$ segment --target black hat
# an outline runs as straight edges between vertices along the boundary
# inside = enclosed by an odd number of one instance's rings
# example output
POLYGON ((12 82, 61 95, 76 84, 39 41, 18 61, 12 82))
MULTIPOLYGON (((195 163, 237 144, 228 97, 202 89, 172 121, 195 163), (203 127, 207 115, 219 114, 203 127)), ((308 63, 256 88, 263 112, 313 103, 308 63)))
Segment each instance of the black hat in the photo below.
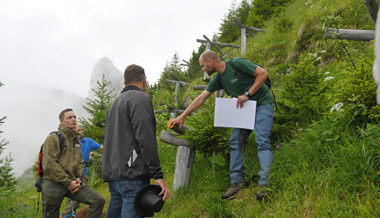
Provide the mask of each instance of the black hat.
POLYGON ((158 195, 162 190, 160 186, 154 185, 148 185, 144 187, 137 193, 137 194, 134 201, 134 207, 136 211, 139 216, 150 217, 154 216, 154 212, 158 212, 162 209, 164 202, 162 198, 163 197, 158 195))

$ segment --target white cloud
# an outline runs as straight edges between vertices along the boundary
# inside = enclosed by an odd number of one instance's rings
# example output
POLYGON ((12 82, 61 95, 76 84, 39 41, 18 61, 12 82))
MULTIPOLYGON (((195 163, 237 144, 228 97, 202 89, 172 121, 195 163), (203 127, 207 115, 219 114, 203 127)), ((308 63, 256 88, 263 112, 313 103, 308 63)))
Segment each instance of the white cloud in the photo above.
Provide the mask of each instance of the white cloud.
POLYGON ((25 138, 34 138, 33 145, 46 137, 46 133, 56 129, 56 114, 64 107, 73 103, 70 99, 63 101, 56 98, 51 98, 51 89, 60 89, 67 93, 74 93, 80 97, 87 96, 90 86, 91 73, 96 62, 103 57, 107 57, 111 59, 117 69, 123 72, 126 66, 133 63, 144 66, 149 82, 157 81, 165 65, 172 57, 175 52, 183 59, 189 59, 193 50, 197 49, 199 45, 195 40, 205 35, 210 38, 217 32, 223 18, 236 0, 222 0, 218 1, 204 0, 185 1, 181 0, 144 1, 118 0, 102 1, 98 0, 67 0, 63 1, 53 0, 1 0, 0 5, 0 25, 2 29, 0 36, 0 81, 6 85, 0 88, 0 93, 2 97, 2 104, 0 108, 0 116, 9 116, 5 124, 0 127, 4 132, 0 137, 6 137, 10 142, 9 147, 16 161, 15 166, 18 171, 25 169, 31 162, 23 162, 21 152, 30 155, 36 152, 32 145, 20 141, 19 132, 27 134, 25 138), (42 114, 52 112, 52 116, 29 116, 27 108, 33 104, 33 113, 42 114), (33 128, 33 123, 42 123, 43 129, 33 128), (19 149, 16 144, 25 146, 25 149, 19 149), (14 152, 12 147, 17 147, 20 151, 14 152), (36 88, 26 88, 32 86, 36 88))
POLYGON ((234 1, 230 0, 218 1, 203 1, 199 0, 189 1, 180 0, 148 1, 115 0, 111 1, 87 1, 69 0, 65 1, 43 0, 7 0, 0 2, 0 24, 5 30, 1 37, 0 46, 7 49, 0 51, 0 58, 2 67, 1 78, 5 84, 34 84, 39 87, 54 88, 61 88, 85 96, 89 87, 88 81, 90 77, 92 67, 98 59, 105 56, 110 58, 121 71, 129 64, 134 63, 142 65, 146 70, 149 81, 157 81, 166 63, 171 60, 173 54, 177 52, 181 59, 188 59, 192 53, 199 45, 195 40, 205 34, 210 37, 217 32, 222 20, 227 13, 234 1))

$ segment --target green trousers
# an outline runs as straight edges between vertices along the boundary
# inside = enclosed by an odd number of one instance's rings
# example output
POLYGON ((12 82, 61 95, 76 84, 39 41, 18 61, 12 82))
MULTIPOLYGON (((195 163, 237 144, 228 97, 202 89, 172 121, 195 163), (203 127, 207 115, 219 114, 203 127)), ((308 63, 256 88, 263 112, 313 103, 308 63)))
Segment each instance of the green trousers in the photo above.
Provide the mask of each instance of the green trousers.
MULTIPOLYGON (((66 205, 64 210, 62 214, 63 216, 71 214, 72 214, 74 210, 74 214, 78 208, 80 203, 76 201, 69 199, 66 200, 66 205)), ((83 175, 85 176, 81 177, 82 185, 83 186, 87 186, 88 180, 88 175, 83 175)))
POLYGON ((88 186, 85 186, 78 190, 76 193, 72 194, 69 191, 63 184, 55 182, 51 180, 43 180, 42 197, 43 211, 42 218, 55 218, 59 217, 59 210, 64 197, 67 197, 75 201, 86 204, 90 206, 89 211, 87 217, 95 218, 99 218, 101 216, 102 212, 105 202, 104 198, 101 196, 94 190, 88 186))

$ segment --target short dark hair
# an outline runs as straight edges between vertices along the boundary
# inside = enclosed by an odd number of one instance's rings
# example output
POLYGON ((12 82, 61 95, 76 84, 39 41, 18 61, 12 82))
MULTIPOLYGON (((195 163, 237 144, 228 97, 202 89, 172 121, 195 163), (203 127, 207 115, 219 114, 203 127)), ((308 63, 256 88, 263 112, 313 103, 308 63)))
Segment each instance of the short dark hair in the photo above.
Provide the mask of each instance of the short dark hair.
POLYGON ((133 64, 128 66, 127 66, 124 73, 124 78, 125 84, 127 84, 135 82, 140 82, 144 79, 145 75, 144 69, 140 66, 133 64))
POLYGON ((60 111, 59 118, 60 121, 63 120, 64 116, 65 113, 70 111, 74 111, 70 108, 68 108, 66 109, 61 112, 60 111))
POLYGON ((207 50, 205 51, 201 54, 200 59, 202 59, 207 62, 209 60, 220 60, 216 52, 215 52, 211 50, 207 50))

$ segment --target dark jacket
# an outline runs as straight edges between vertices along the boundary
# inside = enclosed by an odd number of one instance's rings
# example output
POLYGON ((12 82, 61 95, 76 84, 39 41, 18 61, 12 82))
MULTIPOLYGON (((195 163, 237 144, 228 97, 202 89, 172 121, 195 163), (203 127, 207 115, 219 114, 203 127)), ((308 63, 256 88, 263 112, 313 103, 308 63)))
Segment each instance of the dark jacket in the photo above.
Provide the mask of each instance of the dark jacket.
POLYGON ((65 147, 64 145, 61 152, 60 147, 59 137, 55 134, 50 134, 46 139, 43 146, 43 163, 44 175, 43 180, 51 180, 56 182, 61 183, 66 187, 70 186, 71 181, 82 176, 84 171, 84 164, 80 147, 80 143, 77 138, 78 136, 76 131, 61 124, 60 124, 58 129, 60 133, 64 136, 65 142, 65 147))
POLYGON ((108 110, 107 112, 102 165, 102 176, 104 181, 127 180, 139 180, 152 178, 157 179, 163 178, 163 174, 158 156, 156 136, 156 123, 152 103, 148 95, 135 86, 126 86, 108 110))

